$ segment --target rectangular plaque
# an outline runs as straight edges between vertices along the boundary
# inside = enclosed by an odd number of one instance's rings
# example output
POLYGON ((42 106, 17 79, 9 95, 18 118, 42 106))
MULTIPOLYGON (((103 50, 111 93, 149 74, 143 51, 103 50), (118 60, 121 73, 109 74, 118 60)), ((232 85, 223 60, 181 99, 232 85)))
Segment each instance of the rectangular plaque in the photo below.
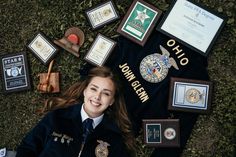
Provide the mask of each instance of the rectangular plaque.
POLYGON ((105 2, 87 10, 86 12, 86 16, 90 23, 93 29, 96 29, 101 27, 118 19, 119 19, 119 16, 115 6, 113 2, 111 0, 106 2, 105 2))
POLYGON ((211 100, 212 88, 212 82, 199 80, 188 79, 178 78, 172 77, 171 80, 170 87, 169 100, 168 109, 171 110, 188 112, 203 113, 208 113, 210 109, 211 100))
POLYGON ((142 0, 134 0, 120 24, 117 30, 117 32, 136 43, 142 46, 145 44, 150 34, 154 27, 162 12, 162 11, 149 4, 142 0))
POLYGON ((147 146, 156 147, 179 147, 180 145, 179 124, 179 120, 177 119, 143 119, 144 138, 144 142, 147 146))
POLYGON ((20 52, 20 53, 9 54, 0 56, 1 62, 2 79, 3 85, 3 92, 6 93, 21 91, 30 89, 31 87, 29 79, 29 73, 27 60, 26 55, 24 52, 20 52))
POLYGON ((27 46, 39 60, 45 65, 46 65, 53 59, 55 55, 58 50, 58 49, 53 42, 52 42, 41 32, 39 32, 27 46))
POLYGON ((102 66, 105 62, 114 48, 116 44, 116 42, 108 38, 101 34, 98 34, 95 40, 89 50, 84 59, 90 63, 97 66, 102 66))
POLYGON ((158 24, 157 30, 177 40, 181 43, 205 56, 207 56, 213 44, 223 27, 225 23, 225 19, 221 16, 213 11, 209 10, 209 9, 198 4, 190 0, 174 0, 174 1, 168 12, 163 19, 159 25, 158 24))

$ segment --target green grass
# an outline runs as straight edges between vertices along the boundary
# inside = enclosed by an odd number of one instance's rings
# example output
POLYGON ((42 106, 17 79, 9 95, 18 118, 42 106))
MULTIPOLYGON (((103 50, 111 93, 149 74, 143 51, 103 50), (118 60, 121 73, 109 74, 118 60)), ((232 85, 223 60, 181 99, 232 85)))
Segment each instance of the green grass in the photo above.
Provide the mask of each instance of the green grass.
MULTIPOLYGON (((55 60, 53 70, 61 73, 61 89, 62 91, 71 84, 77 81, 80 77, 78 71, 85 63, 82 59, 98 32, 105 34, 111 38, 115 38, 118 34, 115 31, 120 21, 115 22, 96 31, 92 30, 84 15, 85 10, 101 2, 97 0, 76 0, 60 0, 56 1, 48 0, 34 0, 30 1, 22 0, 0 0, 0 54, 5 54, 25 51, 27 55, 30 68, 30 75, 33 87, 32 90, 26 92, 14 93, 8 95, 0 94, 0 148, 5 147, 9 149, 15 149, 23 137, 37 122, 41 117, 35 114, 35 111, 42 106, 42 101, 53 94, 41 94, 37 92, 36 87, 39 81, 37 75, 38 73, 47 72, 47 67, 43 65, 27 49, 25 45, 29 42, 38 31, 42 31, 51 39, 57 39, 62 37, 66 29, 72 26, 78 26, 84 31, 86 36, 84 44, 80 52, 81 58, 77 58, 65 51, 60 51, 55 60)), ((214 84, 212 107, 212 112, 208 115, 204 115, 200 116, 183 153, 182 157, 233 157, 235 153, 236 115, 236 67, 236 23, 235 19, 236 9, 236 2, 233 0, 223 0, 219 1, 209 0, 198 0, 196 1, 218 12, 227 16, 227 23, 213 47, 209 59, 209 65, 208 69, 211 80, 214 84)), ((132 1, 129 0, 117 1, 117 7, 122 18, 132 1)), ((148 156, 153 148, 147 148, 142 143, 142 139, 140 136, 137 140, 140 145, 138 152, 140 157, 148 156)), ((170 1, 162 0, 148 0, 155 6, 164 11, 168 9, 170 1)), ((1 92, 3 87, 0 87, 1 92)))

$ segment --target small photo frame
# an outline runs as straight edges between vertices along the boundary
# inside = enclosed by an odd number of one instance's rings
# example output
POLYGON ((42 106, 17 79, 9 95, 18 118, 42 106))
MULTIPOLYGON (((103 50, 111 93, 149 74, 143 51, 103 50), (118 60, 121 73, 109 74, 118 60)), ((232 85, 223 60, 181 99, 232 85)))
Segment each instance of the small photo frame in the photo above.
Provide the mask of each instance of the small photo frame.
POLYGON ((143 122, 144 142, 147 146, 154 147, 179 147, 180 145, 179 120, 177 119, 144 119, 142 120, 143 122))
POLYGON ((93 29, 97 29, 116 20, 119 19, 119 15, 115 6, 112 0, 105 2, 87 10, 86 12, 85 10, 86 16, 91 25, 93 29))
POLYGON ((20 53, 9 54, 0 56, 1 62, 2 79, 3 85, 3 92, 5 93, 16 92, 25 90, 29 90, 31 87, 30 81, 29 74, 27 59, 26 55, 24 52, 20 52, 20 53))
POLYGON ((212 82, 208 81, 197 80, 189 79, 177 78, 173 77, 171 78, 170 87, 169 100, 168 109, 170 110, 188 112, 192 112, 205 114, 209 112, 210 110, 211 103, 212 89, 212 82))
POLYGON ((108 38, 101 34, 98 34, 95 40, 89 50, 84 59, 90 63, 96 66, 102 66, 106 61, 112 51, 116 45, 116 42, 108 38))
POLYGON ((159 25, 157 26, 157 30, 170 37, 176 40, 187 47, 188 47, 204 56, 208 56, 210 50, 226 22, 225 17, 224 17, 216 12, 191 0, 174 0, 170 8, 163 18, 159 25))
POLYGON ((46 65, 53 59, 56 54, 58 50, 58 49, 53 42, 50 41, 44 34, 45 33, 40 32, 36 34, 36 35, 33 39, 27 46, 27 47, 44 65, 46 65))
POLYGON ((142 0, 134 0, 120 24, 117 30, 117 32, 136 43, 142 46, 145 44, 154 27, 160 16, 162 12, 162 11, 149 4, 142 0))

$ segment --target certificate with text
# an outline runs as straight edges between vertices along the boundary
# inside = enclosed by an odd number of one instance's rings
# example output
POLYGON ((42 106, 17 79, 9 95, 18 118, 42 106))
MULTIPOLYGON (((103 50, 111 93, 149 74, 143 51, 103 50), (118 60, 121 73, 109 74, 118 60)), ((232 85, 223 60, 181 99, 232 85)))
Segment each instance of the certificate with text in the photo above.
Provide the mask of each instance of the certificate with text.
POLYGON ((205 56, 207 56, 210 49, 213 43, 223 26, 225 22, 224 18, 217 15, 208 9, 204 8, 197 4, 190 1, 184 0, 176 0, 169 12, 157 29, 165 34, 169 35, 172 37, 176 38, 182 42, 187 46, 195 50, 205 56))

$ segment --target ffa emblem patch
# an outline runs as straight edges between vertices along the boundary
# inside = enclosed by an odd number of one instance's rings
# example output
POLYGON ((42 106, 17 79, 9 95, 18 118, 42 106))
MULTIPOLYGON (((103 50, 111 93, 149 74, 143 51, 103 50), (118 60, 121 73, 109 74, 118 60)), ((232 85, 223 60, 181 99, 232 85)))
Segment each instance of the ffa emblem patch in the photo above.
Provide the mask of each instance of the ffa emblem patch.
POLYGON ((95 153, 96 157, 107 157, 109 153, 107 146, 109 146, 111 145, 106 142, 101 141, 103 140, 97 140, 98 144, 99 143, 95 149, 95 153))
POLYGON ((162 55, 157 53, 152 54, 147 56, 144 58, 143 59, 140 64, 140 72, 142 77, 147 81, 153 83, 157 83, 162 81, 167 76, 169 68, 172 66, 177 70, 179 69, 177 64, 174 58, 170 57, 170 53, 163 47, 160 44, 160 48, 162 52, 162 55))

